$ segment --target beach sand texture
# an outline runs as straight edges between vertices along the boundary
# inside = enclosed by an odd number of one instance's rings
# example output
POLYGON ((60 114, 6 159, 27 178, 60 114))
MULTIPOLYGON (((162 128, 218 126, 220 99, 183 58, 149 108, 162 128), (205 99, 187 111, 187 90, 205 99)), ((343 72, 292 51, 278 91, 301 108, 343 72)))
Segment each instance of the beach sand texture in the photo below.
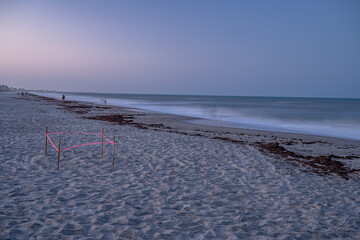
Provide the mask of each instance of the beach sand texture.
MULTIPOLYGON (((140 128, 129 124, 118 125, 111 122, 84 118, 102 114, 112 114, 120 108, 97 107, 96 113, 78 113, 62 107, 58 103, 46 101, 32 96, 18 96, 14 93, 0 93, 0 134, 0 239, 239 239, 360 239, 360 183, 359 172, 350 173, 348 179, 338 174, 320 174, 309 171, 307 167, 265 153, 252 144, 224 141, 226 134, 211 131, 212 127, 202 127, 204 135, 218 136, 218 139, 187 134, 179 134, 179 130, 164 131, 140 128), (62 152, 60 160, 60 170, 56 170, 57 152, 48 142, 48 154, 44 156, 45 134, 46 125, 50 131, 100 132, 103 126, 108 139, 116 138, 115 166, 112 168, 112 145, 104 145, 104 156, 100 157, 101 145, 96 145, 77 148, 62 152)), ((80 135, 52 136, 55 145, 61 136, 63 147, 100 140, 94 136, 80 135)), ((356 141, 334 140, 334 142, 346 142, 348 156, 358 154, 360 144, 356 141)), ((242 140, 251 143, 267 137, 272 139, 275 134, 256 132, 257 137, 248 135, 242 140)), ((353 168, 359 168, 359 158, 353 158, 348 160, 353 168)), ((183 132, 192 133, 190 127, 183 132)), ((178 122, 172 126, 179 126, 184 123, 178 122)), ((163 115, 164 125, 168 116, 163 115)), ((288 145, 293 149, 298 144, 288 145)), ((321 155, 325 150, 319 148, 321 155)), ((285 135, 292 139, 294 135, 285 135)), ((325 149, 329 144, 323 143, 325 149)), ((338 149, 337 154, 343 153, 338 149)))

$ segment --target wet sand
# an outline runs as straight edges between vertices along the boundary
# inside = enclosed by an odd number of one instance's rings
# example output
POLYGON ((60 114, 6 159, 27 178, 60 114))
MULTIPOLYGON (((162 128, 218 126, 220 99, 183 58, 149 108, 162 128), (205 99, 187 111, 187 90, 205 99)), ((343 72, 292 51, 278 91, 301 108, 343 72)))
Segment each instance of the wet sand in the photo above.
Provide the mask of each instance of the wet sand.
MULTIPOLYGON (((1 131, 0 172, 0 239, 212 239, 326 239, 330 238, 349 239, 360 239, 360 141, 295 134, 279 133, 199 125, 188 122, 190 118, 179 116, 145 112, 118 107, 80 102, 61 101, 37 96, 19 96, 14 93, 0 93, 0 127, 1 131), (45 126, 49 126, 49 131, 98 132, 104 127, 106 137, 116 137, 115 167, 112 167, 112 145, 104 145, 104 156, 100 156, 100 145, 75 148, 61 153, 60 170, 56 170, 57 152, 48 144, 48 154, 44 156, 45 126)), ((98 140, 93 136, 61 136, 64 147, 98 140)))

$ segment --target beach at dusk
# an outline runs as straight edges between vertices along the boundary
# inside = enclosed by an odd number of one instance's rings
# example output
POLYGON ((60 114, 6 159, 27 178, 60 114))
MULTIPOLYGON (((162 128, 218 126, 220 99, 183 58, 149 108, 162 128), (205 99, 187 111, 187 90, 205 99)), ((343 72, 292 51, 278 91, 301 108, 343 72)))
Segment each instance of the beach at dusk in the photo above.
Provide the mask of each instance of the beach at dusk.
MULTIPOLYGON (((133 111, 120 107, 84 102, 64 101, 33 95, 18 96, 15 92, 0 93, 2 117, 0 122, 2 149, 0 153, 1 163, 1 210, 0 215, 2 239, 54 239, 58 238, 73 239, 83 238, 110 239, 246 239, 327 238, 354 239, 359 238, 359 169, 360 141, 295 134, 268 132, 191 124, 186 117, 156 113, 133 111), (57 170, 57 152, 48 140, 47 155, 44 154, 46 125, 49 132, 89 132, 100 133, 104 127, 104 135, 111 140, 115 135, 115 159, 112 167, 113 145, 105 145, 101 157, 101 145, 86 146, 70 149, 61 153, 59 170, 57 170)), ((59 134, 50 136, 56 146, 60 137, 62 148, 100 140, 98 135, 73 135, 59 134)))
POLYGON ((360 0, 311 0, 297 1, 275 0, 247 0, 149 1, 141 0, 97 1, 93 0, 61 1, 30 0, 24 1, 0 0, 0 239, 170 239, 280 239, 360 239, 360 0))

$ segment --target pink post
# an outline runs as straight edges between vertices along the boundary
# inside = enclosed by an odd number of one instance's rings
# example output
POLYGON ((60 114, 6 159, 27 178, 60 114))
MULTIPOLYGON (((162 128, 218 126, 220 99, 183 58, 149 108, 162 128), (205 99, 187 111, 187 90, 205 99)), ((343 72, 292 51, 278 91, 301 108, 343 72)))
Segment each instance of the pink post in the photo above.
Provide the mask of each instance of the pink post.
POLYGON ((59 143, 58 154, 57 169, 58 171, 59 169, 59 161, 60 157, 61 145, 61 139, 59 139, 59 143))
POLYGON ((115 147, 115 135, 113 138, 113 155, 112 166, 114 166, 114 161, 115 147))
POLYGON ((46 129, 45 140, 45 156, 47 153, 47 138, 48 128, 46 125, 46 129))

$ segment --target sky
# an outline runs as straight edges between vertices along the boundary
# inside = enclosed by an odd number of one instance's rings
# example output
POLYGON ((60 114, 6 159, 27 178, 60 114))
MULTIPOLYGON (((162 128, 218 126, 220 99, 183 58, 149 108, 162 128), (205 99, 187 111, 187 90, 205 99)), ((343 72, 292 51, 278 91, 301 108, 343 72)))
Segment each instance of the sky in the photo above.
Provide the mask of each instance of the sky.
POLYGON ((34 1, 0 0, 0 83, 19 88, 82 92, 218 95, 247 96, 326 97, 360 98, 360 0, 296 0, 203 1, 199 0, 149 1, 91 1, 34 1))

